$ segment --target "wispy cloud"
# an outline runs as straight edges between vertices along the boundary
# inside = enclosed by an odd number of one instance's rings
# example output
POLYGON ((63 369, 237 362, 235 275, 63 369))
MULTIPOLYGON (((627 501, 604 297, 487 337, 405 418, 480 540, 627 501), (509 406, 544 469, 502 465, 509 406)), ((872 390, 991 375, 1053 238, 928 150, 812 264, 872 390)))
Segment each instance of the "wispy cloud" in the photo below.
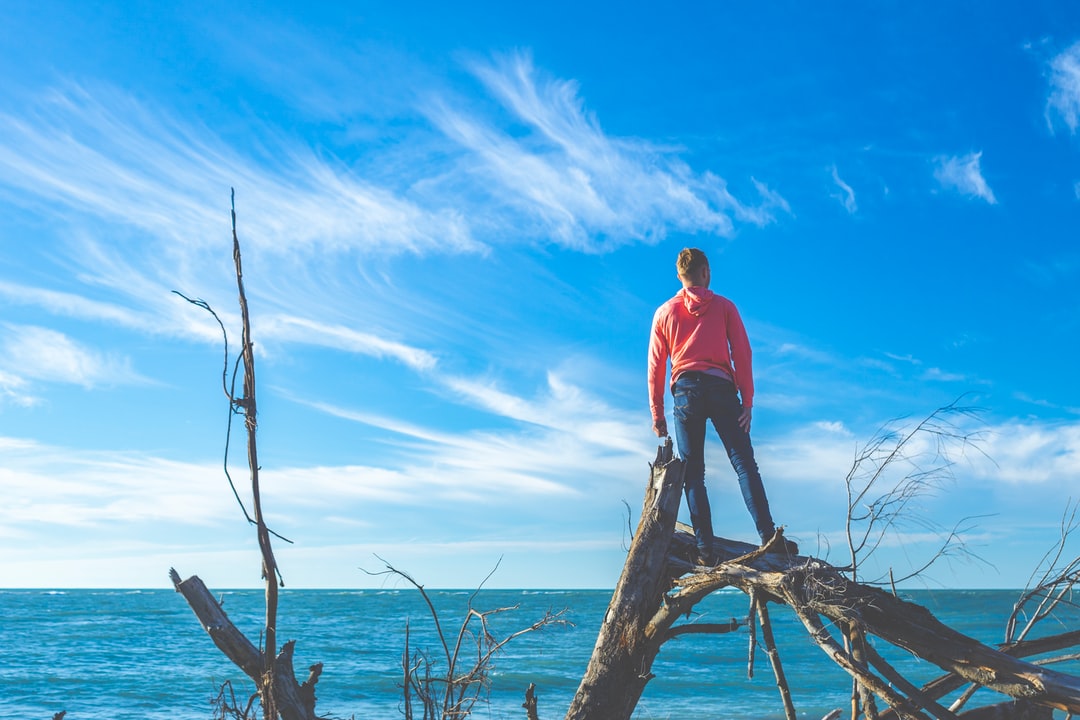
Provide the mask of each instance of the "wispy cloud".
POLYGON ((970 382, 969 378, 962 374, 946 371, 936 367, 929 367, 922 375, 923 379, 927 380, 945 382, 970 382))
POLYGON ((575 82, 546 78, 533 67, 530 57, 519 54, 472 66, 477 77, 531 132, 513 134, 445 101, 434 102, 427 111, 432 121, 449 137, 467 151, 462 160, 468 172, 480 172, 486 181, 480 185, 527 217, 535 227, 531 232, 543 232, 562 245, 586 251, 603 251, 631 241, 657 241, 670 230, 732 234, 735 221, 762 225, 773 221, 775 211, 788 212, 787 202, 763 183, 754 181, 761 201, 756 207, 744 204, 730 193, 724 180, 709 172, 696 174, 674 153, 635 139, 611 137, 604 132, 597 118, 585 109, 575 82))
POLYGON ((1064 489, 1080 487, 1080 424, 1049 424, 1033 422, 1014 422, 997 425, 989 429, 985 446, 986 458, 979 459, 976 467, 978 476, 1010 484, 1052 485, 1064 489))
MULTIPOLYGON (((1068 489, 1080 485, 1080 423, 1053 423, 1008 421, 984 424, 972 419, 959 420, 954 428, 957 437, 968 436, 969 442, 955 446, 948 471, 958 479, 971 478, 989 492, 992 484, 1011 486, 1021 484, 1053 486, 1062 490, 1062 499, 1068 496, 1068 489)), ((851 467, 858 448, 863 446, 871 438, 854 433, 841 423, 827 420, 814 422, 793 429, 788 434, 759 443, 763 469, 778 480, 791 483, 818 483, 833 484, 842 479, 851 467)), ((918 458, 926 466, 922 458, 932 458, 940 448, 939 439, 929 435, 915 436, 907 448, 909 457, 918 458)), ((912 429, 911 420, 892 426, 895 430, 912 429)))
POLYGON ((331 325, 295 316, 274 315, 259 321, 259 331, 272 340, 282 340, 337 349, 378 358, 392 358, 415 370, 422 371, 433 369, 437 362, 436 356, 428 351, 339 325, 331 325))
POLYGON ((20 117, 0 114, 0 182, 36 198, 41 198, 184 245, 204 243, 220 236, 230 187, 242 187, 247 233, 252 243, 274 253, 355 250, 389 252, 463 251, 480 249, 462 215, 454 207, 424 208, 385 189, 367 183, 338 163, 320 157, 305 146, 262 129, 267 150, 244 157, 205 127, 181 122, 112 89, 70 87, 56 91, 20 117))
POLYGON ((445 384, 467 402, 502 417, 537 425, 562 432, 570 432, 581 439, 601 447, 636 453, 640 451, 640 427, 612 420, 622 414, 614 408, 553 372, 549 372, 547 377, 548 385, 542 396, 531 400, 502 391, 490 383, 474 379, 455 377, 445 379, 445 384))
POLYGON ((1043 288, 1051 288, 1063 284, 1068 287, 1072 287, 1080 273, 1080 252, 1068 250, 1057 255, 1038 259, 1027 259, 1019 268, 1025 278, 1043 288))
POLYGON ((147 329, 152 322, 150 317, 112 303, 94 301, 84 296, 34 287, 0 280, 0 295, 8 304, 35 306, 57 315, 81 319, 93 320, 130 328, 147 329))
MULTIPOLYGON (((672 150, 635 139, 608 136, 584 106, 574 82, 543 77, 527 56, 516 55, 471 67, 484 85, 529 132, 484 120, 475 105, 435 99, 421 108, 442 135, 425 138, 428 155, 404 166, 393 159, 395 190, 359 176, 327 151, 320 153, 269 128, 252 127, 258 143, 232 141, 197 123, 184 121, 112 88, 69 85, 52 91, 19 114, 0 114, 0 181, 14 198, 28 204, 44 201, 146 234, 164 243, 173 255, 217 242, 228 216, 227 195, 230 186, 241 189, 240 207, 248 244, 271 254, 346 252, 481 252, 491 243, 550 240, 579 250, 600 251, 635 241, 654 241, 673 231, 733 234, 736 223, 766 225, 790 210, 784 198, 765 183, 749 177, 758 198, 751 204, 735 198, 722 178, 709 171, 695 172, 672 150), (468 210, 482 202, 483 214, 468 210)), ((374 157, 371 177, 386 177, 374 157)))
POLYGON ((32 407, 41 401, 29 392, 28 383, 24 378, 0 369, 0 404, 5 402, 19 407, 32 407))
POLYGON ((1059 117, 1068 127, 1071 133, 1075 133, 1080 121, 1080 42, 1077 42, 1051 60, 1049 70, 1050 91, 1046 106, 1046 115, 1048 126, 1053 130, 1055 117, 1059 117))
POLYGON ((11 376, 79 385, 87 388, 102 385, 141 383, 147 381, 134 371, 128 358, 114 354, 104 354, 84 346, 62 333, 46 328, 22 325, 0 324, 0 368, 5 369, 11 376))
POLYGON ((24 532, 39 532, 42 525, 77 527, 111 526, 153 522, 165 522, 200 525, 239 516, 240 512, 223 486, 224 482, 220 466, 172 461, 157 457, 113 451, 88 452, 23 441, 4 444, 4 467, 0 472, 0 482, 13 500, 0 506, 0 524, 24 532))
POLYGON ((787 435, 755 442, 763 473, 778 482, 797 484, 812 484, 817 486, 836 487, 850 467, 858 441, 840 421, 821 420, 794 429, 787 435))
POLYGON ((979 198, 990 204, 996 204, 997 200, 982 174, 981 167, 982 151, 960 156, 942 156, 936 159, 935 164, 934 177, 944 189, 952 190, 968 196, 979 198))
MULTIPOLYGON (((346 279, 340 261, 364 254, 381 259, 399 253, 483 253, 500 243, 555 242, 592 253, 637 240, 656 240, 670 231, 733 233, 736 223, 765 224, 789 209, 783 196, 751 177, 759 201, 751 206, 736 199, 719 176, 690 169, 675 150, 658 148, 639 140, 608 137, 583 106, 574 83, 544 78, 523 55, 473 66, 486 88, 514 115, 512 121, 485 122, 476 103, 440 104, 429 110, 437 127, 426 127, 425 155, 403 164, 398 149, 367 154, 364 177, 334 156, 334 149, 312 150, 307 143, 252 121, 242 142, 110 87, 67 85, 42 93, 36 102, 0 115, 0 193, 16 204, 48 211, 60 224, 71 221, 62 250, 45 259, 76 281, 59 288, 8 281, 0 284, 0 297, 11 304, 35 306, 55 315, 147 333, 215 341, 221 336, 210 318, 187 308, 167 292, 174 289, 208 298, 230 329, 239 324, 227 295, 228 278, 229 187, 236 187, 245 264, 274 286, 258 298, 280 311, 276 319, 262 313, 263 339, 316 344, 398 361, 418 370, 431 370, 437 358, 410 340, 407 326, 395 337, 381 328, 367 334, 341 315, 343 290, 357 318, 380 301, 355 290, 380 271, 369 267, 346 279)), ((6 394, 13 399, 16 385, 6 382, 6 394)))
POLYGON ((805 345, 789 342, 784 342, 776 350, 777 354, 782 357, 792 357, 824 364, 834 364, 837 360, 827 352, 817 348, 805 345))
POLYGON ((590 475, 616 482, 623 470, 647 458, 644 425, 632 425, 615 420, 621 413, 556 376, 550 374, 548 391, 533 400, 506 392, 477 379, 451 378, 440 380, 462 403, 489 413, 500 431, 449 432, 325 403, 297 400, 314 408, 337 417, 377 427, 403 437, 407 451, 402 457, 406 467, 398 487, 430 486, 431 480, 421 480, 433 473, 445 479, 447 485, 468 493, 513 492, 565 493, 578 491, 565 483, 566 478, 579 476, 582 468, 588 467, 590 475))
POLYGON ((1022 402, 1027 403, 1042 408, 1048 408, 1052 410, 1065 412, 1070 414, 1080 416, 1080 406, 1071 406, 1063 405, 1041 398, 1036 398, 1024 392, 1014 392, 1013 397, 1022 402))
POLYGON ((923 364, 922 361, 910 354, 902 355, 889 352, 885 352, 884 355, 889 358, 896 361, 918 366, 923 364))
POLYGON ((857 205, 854 190, 845 182, 840 177, 836 165, 831 165, 830 171, 833 181, 839 189, 841 193, 835 193, 831 196, 840 201, 846 211, 850 214, 854 214, 857 210, 857 205))

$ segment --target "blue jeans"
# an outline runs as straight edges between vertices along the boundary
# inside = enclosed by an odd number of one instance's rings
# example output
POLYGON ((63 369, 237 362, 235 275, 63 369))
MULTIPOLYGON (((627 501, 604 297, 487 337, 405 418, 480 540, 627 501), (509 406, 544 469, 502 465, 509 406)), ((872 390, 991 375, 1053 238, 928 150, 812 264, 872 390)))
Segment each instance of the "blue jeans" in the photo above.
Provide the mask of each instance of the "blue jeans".
POLYGON ((743 498, 763 543, 773 535, 775 527, 749 436, 737 422, 743 409, 735 385, 727 379, 700 372, 683 372, 672 387, 674 399, 674 432, 681 459, 684 463, 684 490, 699 549, 709 551, 713 538, 710 506, 704 480, 705 469, 704 452, 707 419, 711 421, 723 444, 738 478, 743 498))

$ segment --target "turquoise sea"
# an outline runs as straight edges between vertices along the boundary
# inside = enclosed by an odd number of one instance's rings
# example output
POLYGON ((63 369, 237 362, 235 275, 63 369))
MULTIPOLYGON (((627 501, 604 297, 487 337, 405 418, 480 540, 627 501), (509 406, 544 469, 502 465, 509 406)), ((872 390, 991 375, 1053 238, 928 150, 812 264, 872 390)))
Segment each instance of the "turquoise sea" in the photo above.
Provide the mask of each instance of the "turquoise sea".
MULTIPOLYGON (((163 590, 0 590, 0 718, 47 720, 63 709, 67 720, 209 720, 213 715, 211 701, 224 679, 248 693, 252 685, 213 645, 179 593, 163 590)), ((318 691, 318 713, 338 718, 385 719, 400 718, 398 683, 406 620, 410 622, 413 648, 439 650, 427 610, 418 591, 406 588, 385 590, 284 590, 280 600, 279 640, 297 639, 296 666, 305 677, 308 664, 325 663, 318 691)), ((551 627, 513 641, 496 660, 488 701, 474 710, 476 720, 524 719, 523 694, 529 682, 536 683, 541 719, 562 718, 585 669, 610 591, 483 590, 471 601, 477 610, 518 607, 493 618, 493 629, 501 636, 532 624, 548 610, 567 608, 572 627, 551 627)), ((665 644, 635 716, 641 719, 782 719, 783 713, 768 662, 759 646, 754 677, 748 680, 748 634, 745 629, 724 635, 687 635, 665 644)), ((774 630, 799 717, 820 718, 834 708, 846 707, 850 682, 815 646, 789 610, 773 607, 774 630)), ((1005 621, 1018 591, 935 591, 905 593, 952 627, 990 644, 1002 641, 1005 621)), ((215 591, 238 626, 258 642, 264 599, 261 590, 215 591)), ((747 615, 747 599, 733 590, 712 595, 689 621, 720 622, 747 615)), ((452 637, 459 628, 472 591, 429 591, 446 633, 452 637)), ((920 682, 936 677, 935 669, 910 656, 882 652, 910 677, 920 682)), ((1080 616, 1075 611, 1057 624, 1047 624, 1041 635, 1080 627, 1080 616)), ((1054 668, 1080 675, 1080 664, 1073 661, 1054 668)))

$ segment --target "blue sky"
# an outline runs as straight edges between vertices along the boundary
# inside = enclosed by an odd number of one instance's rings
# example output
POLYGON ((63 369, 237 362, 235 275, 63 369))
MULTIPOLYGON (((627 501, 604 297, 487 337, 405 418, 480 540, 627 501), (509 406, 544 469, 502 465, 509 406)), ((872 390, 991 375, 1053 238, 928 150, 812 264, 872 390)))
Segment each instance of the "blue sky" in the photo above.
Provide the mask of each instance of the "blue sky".
MULTIPOLYGON (((171 291, 207 300, 240 342, 228 212, 233 187, 256 342, 264 503, 274 530, 295 541, 276 548, 289 587, 379 586, 377 553, 431 587, 474 587, 502 558, 493 587, 612 587, 618 576, 655 447, 646 399, 645 354, 652 310, 677 290, 673 259, 683 246, 701 246, 712 258, 713 288, 738 304, 754 345, 756 398, 753 435, 774 514, 803 547, 843 564, 845 477, 857 450, 891 419, 915 420, 958 399, 982 410, 959 429, 979 433, 980 447, 952 455, 951 478, 913 508, 932 525, 904 525, 877 553, 877 568, 917 563, 935 548, 935 532, 970 516, 968 547, 989 562, 941 562, 924 579, 933 586, 1020 587, 1058 536, 1062 510, 1080 491, 1080 243, 1080 8, 1073 3, 685 3, 661 10, 650 3, 264 4, 0 2, 0 430, 0 585, 11 587, 164 587, 169 566, 218 587, 259 585, 256 545, 221 471, 228 409, 221 390, 222 348, 214 320, 171 291)), ((716 534, 752 540, 754 531, 718 442, 707 449, 716 534)), ((242 446, 234 447, 233 476, 246 479, 242 446)))

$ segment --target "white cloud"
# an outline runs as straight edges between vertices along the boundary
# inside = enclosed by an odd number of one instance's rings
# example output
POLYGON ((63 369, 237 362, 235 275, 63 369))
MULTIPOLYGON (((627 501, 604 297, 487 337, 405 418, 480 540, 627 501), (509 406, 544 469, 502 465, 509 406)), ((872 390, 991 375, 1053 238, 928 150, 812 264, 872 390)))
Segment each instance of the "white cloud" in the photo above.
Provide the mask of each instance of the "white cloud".
MULTIPOLYGON (((952 418, 957 437, 970 436, 971 443, 954 443, 949 471, 957 478, 972 477, 988 492, 990 482, 1008 486, 1024 484, 1060 487, 1062 499, 1068 497, 1071 490, 1080 486, 1080 423, 1064 424, 1013 421, 981 425, 975 418, 952 418)), ((796 483, 819 482, 828 487, 840 482, 852 465, 857 447, 862 447, 870 438, 857 436, 838 421, 818 421, 792 430, 787 435, 759 443, 758 455, 764 472, 767 466, 770 477, 796 483)), ((923 434, 914 438, 907 448, 907 456, 914 458, 932 458, 936 455, 938 438, 923 434)), ((910 422, 891 426, 895 430, 910 430, 914 425, 910 422)))
POLYGON ((832 196, 841 202, 846 211, 850 214, 854 214, 857 210, 857 205, 854 190, 845 182, 840 177, 836 166, 832 165, 830 168, 831 175, 834 182, 842 193, 834 193, 832 196))
POLYGON ((841 435, 848 438, 852 437, 852 433, 847 429, 843 422, 839 421, 819 421, 813 424, 813 427, 831 433, 841 435))
POLYGON ((991 204, 996 204, 996 199, 991 189, 982 175, 980 164, 982 151, 960 156, 944 156, 937 158, 934 176, 944 189, 953 190, 965 195, 982 199, 991 204))
POLYGON ((884 352, 885 356, 893 360, 906 363, 917 366, 922 365, 922 361, 916 358, 912 355, 910 353, 906 355, 899 355, 894 353, 884 352))
POLYGON ((39 402, 38 398, 27 392, 28 388, 28 382, 23 378, 0 369, 0 401, 23 407, 32 407, 39 402))
POLYGON ((215 466, 173 461, 150 456, 112 452, 88 452, 16 440, 0 443, 5 460, 0 470, 0 482, 10 499, 0 507, 0 524, 21 532, 39 532, 42 525, 73 527, 113 527, 138 523, 163 522, 200 525, 237 517, 240 511, 224 486, 225 482, 220 465, 215 466))
MULTIPOLYGON (((620 488, 635 477, 627 468, 644 467, 649 457, 651 435, 646 422, 628 423, 618 419, 625 414, 551 372, 546 385, 533 399, 509 393, 486 380, 429 375, 452 393, 452 400, 490 414, 497 430, 446 431, 327 403, 296 400, 324 413, 387 431, 397 437, 387 441, 394 456, 392 472, 360 467, 312 472, 313 481, 362 487, 361 492, 395 502, 414 503, 421 499, 465 500, 486 503, 547 496, 576 496, 592 487, 620 488)), ((299 481, 310 472, 306 469, 293 472, 299 481)))
POLYGON ((1053 485, 1062 489, 1063 498, 1080 486, 1080 424, 1064 424, 1060 425, 1018 422, 999 424, 989 429, 984 447, 987 457, 979 460, 975 466, 979 477, 1011 484, 1053 485))
POLYGON ((341 418, 384 429, 406 439, 394 444, 403 447, 402 466, 395 481, 387 480, 387 487, 396 487, 416 498, 416 492, 471 497, 494 493, 502 497, 508 493, 543 494, 575 494, 582 488, 567 483, 567 478, 579 478, 584 467, 597 482, 621 482, 626 467, 647 458, 646 425, 630 426, 611 419, 619 414, 613 410, 605 412, 594 399, 581 395, 579 390, 553 381, 553 393, 535 402, 506 393, 479 381, 451 379, 446 384, 467 403, 494 414, 501 425, 507 419, 526 424, 495 431, 448 432, 324 403, 305 403, 314 408, 341 418))
POLYGON ((735 221, 760 225, 775 221, 776 212, 791 212, 785 200, 763 182, 750 178, 759 200, 751 205, 734 198, 722 177, 690 169, 675 152, 634 139, 609 137, 583 106, 575 83, 540 77, 527 57, 516 56, 473 68, 485 87, 531 131, 523 135, 481 120, 473 107, 454 107, 436 100, 423 110, 445 136, 423 140, 430 152, 402 167, 400 160, 384 158, 395 170, 384 174, 376 157, 370 172, 405 190, 396 191, 364 179, 334 159, 256 125, 251 132, 261 140, 246 155, 237 150, 238 143, 195 123, 184 122, 112 88, 69 86, 53 91, 18 115, 0 115, 0 182, 15 191, 13 198, 30 205, 43 200, 148 234, 164 243, 177 266, 227 235, 229 188, 236 187, 245 244, 273 254, 344 252, 482 252, 488 242, 513 242, 521 238, 550 240, 585 251, 598 251, 637 240, 655 241, 671 230, 733 234, 735 221), (485 212, 469 212, 479 201, 485 212), (477 228, 482 228, 485 240, 476 239, 477 228))
POLYGON ((364 251, 396 252, 473 251, 480 249, 461 213, 452 207, 425 209, 384 189, 365 182, 338 164, 320 157, 304 146, 271 137, 264 155, 244 157, 207 129, 175 120, 118 92, 99 88, 92 93, 79 87, 53 92, 46 102, 18 117, 0 114, 0 181, 25 193, 140 230, 180 246, 218 242, 227 230, 229 187, 240 187, 239 212, 243 215, 246 243, 273 253, 364 251))
POLYGON ((923 379, 928 380, 946 382, 971 382, 965 375, 949 372, 936 367, 932 367, 926 369, 922 376, 923 379))
POLYGON ((1041 398, 1035 398, 1024 392, 1015 392, 1011 395, 1016 399, 1022 402, 1031 404, 1041 408, 1047 408, 1056 411, 1062 411, 1074 415, 1080 415, 1080 407, 1064 405, 1041 398))
POLYGON ((260 320, 257 326, 260 336, 270 339, 284 340, 338 349, 379 358, 393 358, 415 370, 423 371, 433 369, 437 362, 435 355, 424 350, 338 325, 329 325, 295 316, 276 315, 260 320))
MULTIPOLYGON (((542 476, 519 463, 514 467, 506 465, 498 467, 486 462, 481 454, 463 463, 464 454, 457 454, 448 443, 430 455, 419 454, 411 463, 393 470, 366 466, 284 468, 264 471, 261 475, 277 506, 294 510, 300 507, 320 508, 325 512, 339 513, 352 503, 380 503, 414 508, 454 501, 477 503, 517 502, 523 497, 536 498, 578 495, 572 487, 542 476)), ((481 449, 480 443, 467 449, 473 451, 481 449)))
POLYGON ((826 352, 809 346, 788 342, 784 342, 776 350, 777 354, 781 356, 793 356, 802 359, 824 364, 832 364, 837 361, 826 352))
POLYGON ((75 294, 44 289, 0 280, 0 295, 10 304, 20 304, 40 307, 54 314, 75 318, 94 320, 131 328, 147 329, 152 323, 149 317, 114 304, 96 301, 75 294))
POLYGON ((755 440, 756 455, 770 492, 774 482, 797 484, 809 484, 837 490, 842 489, 842 481, 851 465, 858 440, 840 421, 821 420, 794 429, 784 436, 755 440))
POLYGON ((774 221, 774 210, 789 211, 785 200, 762 183, 753 181, 762 201, 756 206, 747 206, 733 196, 722 179, 710 173, 696 174, 671 152, 637 140, 606 136, 595 116, 585 110, 576 83, 540 77, 527 56, 516 55, 488 64, 475 64, 472 69, 491 92, 532 131, 524 135, 507 132, 445 102, 436 102, 427 111, 433 123, 468 152, 463 160, 468 172, 480 169, 491 182, 482 187, 526 215, 539 230, 560 244, 586 251, 603 251, 634 240, 654 241, 665 236, 669 229, 731 235, 736 220, 760 225, 774 221))
POLYGON ((85 347, 61 332, 41 327, 5 324, 0 326, 0 364, 10 373, 19 377, 54 382, 70 383, 88 388, 104 384, 121 384, 145 382, 131 367, 129 359, 115 354, 104 354, 85 347))
POLYGON ((1050 60, 1050 90, 1046 108, 1047 123, 1053 130, 1053 119, 1056 115, 1068 126, 1071 133, 1075 133, 1080 121, 1080 41, 1050 60))
POLYGON ((604 448, 635 454, 641 451, 641 429, 645 425, 622 422, 615 419, 623 413, 568 381, 555 372, 548 372, 547 389, 536 398, 529 400, 500 390, 489 382, 473 379, 453 377, 443 379, 446 385, 468 403, 502 417, 533 424, 559 432, 571 433, 579 439, 594 444, 596 448, 604 448))

